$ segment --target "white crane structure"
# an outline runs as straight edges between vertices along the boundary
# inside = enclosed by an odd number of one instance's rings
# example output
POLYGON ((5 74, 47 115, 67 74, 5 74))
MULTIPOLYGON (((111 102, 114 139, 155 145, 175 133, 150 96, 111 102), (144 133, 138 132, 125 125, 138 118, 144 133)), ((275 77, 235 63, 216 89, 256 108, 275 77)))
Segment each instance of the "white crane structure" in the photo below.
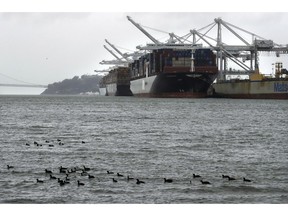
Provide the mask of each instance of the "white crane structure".
MULTIPOLYGON (((116 58, 113 60, 103 60, 99 63, 101 64, 112 65, 124 66, 127 66, 129 62, 126 57, 123 59, 118 57, 113 51, 109 49, 104 45, 104 48, 111 54, 116 58)), ((111 47, 119 54, 123 57, 123 54, 112 44, 106 39, 105 38, 106 44, 107 42, 110 46, 111 47)))
MULTIPOLYGON (((201 47, 203 46, 200 44, 192 44, 191 42, 187 43, 183 43, 185 42, 185 38, 184 37, 180 37, 173 33, 171 33, 165 32, 161 30, 162 33, 167 33, 169 36, 170 37, 166 43, 160 42, 156 39, 143 28, 140 24, 135 22, 131 17, 127 16, 127 19, 143 33, 151 40, 152 40, 153 44, 148 44, 145 46, 143 47, 139 46, 135 47, 140 50, 148 50, 167 49, 192 49, 192 47, 202 48, 201 47)), ((158 31, 160 31, 153 28, 148 27, 151 29, 158 31)))
POLYGON ((117 55, 113 53, 113 51, 109 49, 104 45, 103 46, 104 48, 118 60, 120 61, 121 60, 117 55))
POLYGON ((144 52, 136 51, 132 53, 122 53, 116 46, 112 44, 106 39, 105 38, 105 42, 119 54, 122 58, 118 57, 113 51, 109 49, 104 45, 104 48, 111 54, 116 58, 113 60, 103 60, 99 63, 102 64, 107 64, 112 65, 125 66, 127 67, 129 63, 130 63, 137 59, 144 54, 142 53, 144 52))
POLYGON ((141 31, 151 40, 155 43, 153 44, 160 44, 160 42, 151 35, 143 28, 142 28, 140 24, 136 23, 130 16, 127 16, 127 19, 141 31))
POLYGON ((105 74, 109 73, 110 70, 112 70, 112 68, 107 68, 109 69, 99 70, 94 70, 95 73, 97 73, 97 75, 107 75, 105 74))
POLYGON ((106 39, 105 38, 105 42, 108 44, 121 56, 128 62, 132 60, 128 59, 126 55, 125 55, 118 49, 106 39))
POLYGON ((261 52, 274 52, 278 58, 280 54, 288 54, 288 45, 280 45, 275 43, 271 40, 268 40, 260 36, 248 31, 229 23, 219 18, 214 19, 214 22, 198 30, 193 29, 187 34, 181 37, 178 36, 173 33, 169 33, 170 38, 167 43, 161 43, 151 35, 130 17, 128 15, 127 19, 149 38, 154 43, 147 44, 144 46, 138 46, 135 48, 142 50, 171 49, 192 49, 191 64, 191 70, 193 73, 194 50, 201 48, 210 48, 216 52, 218 69, 219 69, 219 74, 218 79, 223 80, 229 74, 238 75, 242 75, 259 72, 258 53, 261 52), (229 45, 223 42, 223 27, 235 37, 241 44, 233 45, 229 45), (227 61, 230 60, 244 70, 232 71, 227 69, 227 61), (253 39, 249 42, 237 32, 248 34, 253 39), (209 36, 208 33, 211 33, 215 26, 216 28, 216 36, 209 36), (246 59, 250 61, 250 64, 245 64, 246 59), (205 47, 198 42, 200 41, 206 45, 205 47), (192 36, 192 41, 187 40, 192 36))

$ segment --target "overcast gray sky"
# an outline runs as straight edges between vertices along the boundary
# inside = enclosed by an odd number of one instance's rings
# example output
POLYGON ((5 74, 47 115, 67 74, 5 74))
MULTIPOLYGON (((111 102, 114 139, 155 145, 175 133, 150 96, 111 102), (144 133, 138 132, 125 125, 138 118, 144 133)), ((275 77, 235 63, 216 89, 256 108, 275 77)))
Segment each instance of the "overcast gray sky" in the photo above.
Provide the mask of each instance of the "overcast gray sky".
MULTIPOLYGON (((0 12, 0 83, 20 83, 7 77, 10 77, 31 83, 42 84, 48 84, 68 79, 86 74, 95 74, 93 69, 100 69, 109 68, 98 64, 102 59, 110 60, 114 57, 103 48, 106 38, 112 43, 127 50, 121 49, 124 53, 128 50, 136 50, 136 45, 144 45, 151 42, 148 38, 127 20, 126 16, 129 15, 137 22, 146 26, 174 33, 181 36, 189 32, 190 29, 197 29, 213 22, 214 18, 220 17, 224 20, 235 25, 281 44, 288 44, 288 13, 268 12, 270 13, 260 12, 253 13, 249 12, 235 12, 231 13, 225 12, 175 12, 171 13, 165 12, 94 12, 90 13, 86 12, 0 12)), ((5 87, 0 87, 0 94, 14 93, 17 92, 23 93, 23 89, 13 89, 5 87)), ((147 29, 154 37, 158 39, 167 38, 166 34, 147 29)), ((271 70, 271 62, 260 63, 260 67, 266 65, 263 69, 264 73, 269 73, 271 70)), ((42 92, 44 89, 24 89, 28 94, 32 92, 42 92)), ((287 56, 283 59, 284 67, 288 67, 287 60, 287 56)))

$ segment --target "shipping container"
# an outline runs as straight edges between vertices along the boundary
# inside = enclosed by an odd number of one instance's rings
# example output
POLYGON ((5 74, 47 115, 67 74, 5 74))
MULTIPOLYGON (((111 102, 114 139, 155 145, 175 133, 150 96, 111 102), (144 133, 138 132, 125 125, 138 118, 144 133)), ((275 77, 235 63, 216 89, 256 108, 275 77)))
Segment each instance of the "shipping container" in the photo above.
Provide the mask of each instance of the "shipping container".
POLYGON ((163 70, 164 73, 185 73, 190 72, 190 67, 178 66, 177 67, 175 66, 171 67, 167 66, 165 66, 163 70))
POLYGON ((195 70, 196 72, 215 73, 218 71, 218 67, 216 66, 195 66, 195 70))

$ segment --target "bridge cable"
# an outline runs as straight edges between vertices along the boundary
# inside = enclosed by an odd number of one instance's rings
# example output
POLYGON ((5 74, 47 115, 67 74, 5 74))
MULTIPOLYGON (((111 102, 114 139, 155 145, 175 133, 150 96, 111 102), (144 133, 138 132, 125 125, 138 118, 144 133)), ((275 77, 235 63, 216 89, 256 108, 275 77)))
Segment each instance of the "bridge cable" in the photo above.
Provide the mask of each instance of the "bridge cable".
POLYGON ((20 80, 17 79, 9 76, 2 73, 0 73, 0 75, 4 76, 5 77, 13 80, 19 82, 31 85, 38 85, 40 84, 31 83, 20 80))

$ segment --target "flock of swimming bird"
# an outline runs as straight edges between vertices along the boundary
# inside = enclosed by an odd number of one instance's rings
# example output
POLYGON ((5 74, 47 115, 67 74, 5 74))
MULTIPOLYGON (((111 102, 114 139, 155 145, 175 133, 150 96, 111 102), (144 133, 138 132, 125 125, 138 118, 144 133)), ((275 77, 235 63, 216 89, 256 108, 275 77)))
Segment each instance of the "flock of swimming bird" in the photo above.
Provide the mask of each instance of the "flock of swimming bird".
MULTIPOLYGON (((42 172, 46 174, 45 175, 46 179, 36 179, 35 183, 43 183, 48 180, 57 180, 57 181, 61 187, 67 184, 70 184, 72 178, 78 175, 81 176, 87 176, 88 179, 93 179, 96 177, 89 173, 92 169, 83 165, 80 167, 76 166, 71 168, 61 166, 57 168, 60 171, 56 172, 49 169, 46 169, 42 172), (60 176, 58 175, 61 174, 60 176), (49 179, 46 178, 48 177, 49 179)), ((112 176, 111 179, 113 183, 117 183, 120 179, 125 179, 124 175, 120 174, 119 172, 115 172, 107 170, 106 172, 109 177, 112 176)), ((193 179, 199 179, 200 182, 204 185, 211 185, 211 182, 203 180, 202 176, 201 176, 197 174, 193 174, 193 179)), ((131 181, 134 180, 138 185, 141 184, 145 184, 145 182, 136 178, 130 177, 129 174, 126 178, 127 181, 131 181)), ((229 181, 233 181, 237 179, 228 175, 222 175, 222 179, 226 179, 229 181)), ((163 178, 165 184, 166 183, 172 183, 175 181, 171 178, 163 178)), ((77 185, 80 186, 84 186, 85 184, 78 179, 77 181, 77 185)), ((54 147, 54 144, 50 144, 50 143, 51 142, 46 140, 45 143, 50 147, 54 147)), ((242 178, 243 182, 251 182, 253 181, 244 177, 242 178)), ((15 166, 10 165, 6 165, 8 170, 12 169, 13 171, 14 167, 15 166)), ((59 139, 57 139, 58 145, 64 145, 64 143, 59 139)), ((37 143, 39 142, 34 141, 33 145, 38 146, 42 146, 42 144, 37 143)), ((30 146, 30 144, 26 142, 25 146, 30 146)), ((83 145, 86 141, 82 141, 83 145)), ((190 179, 190 184, 192 184, 192 182, 190 179)))
MULTIPOLYGON (((48 140, 46 140, 45 143, 48 144, 48 147, 53 147, 55 146, 54 142, 53 144, 48 140)), ((38 141, 34 141, 33 144, 38 147, 42 147, 44 145, 37 142, 38 141)), ((62 139, 57 139, 58 144, 59 146, 63 146, 65 144, 60 140, 62 139)), ((27 142, 25 145, 27 146, 31 146, 31 144, 27 142)), ((82 144, 86 143, 84 142, 86 141, 82 141, 82 144)))
MULTIPOLYGON (((36 178, 36 182, 34 183, 43 183, 48 180, 57 180, 60 186, 63 186, 70 183, 71 178, 73 174, 78 174, 81 176, 87 176, 89 180, 90 179, 94 179, 96 177, 91 174, 88 172, 92 169, 83 165, 83 167, 75 167, 69 168, 61 166, 58 168, 60 172, 54 172, 50 169, 46 169, 42 172, 45 173, 45 176, 49 176, 49 179, 44 180, 42 179, 36 178), (61 176, 58 175, 60 174, 61 176)), ((86 184, 77 179, 77 185, 79 186, 83 186, 86 184)), ((13 170, 15 166, 10 165, 6 165, 8 170, 13 170)), ((144 184, 145 182, 138 179, 135 179, 137 184, 144 184)), ((116 183, 119 181, 114 176, 112 179, 111 177, 112 182, 116 183)), ((171 183, 173 179, 168 179, 164 178, 164 181, 167 182, 171 183)), ((134 180, 134 179, 128 175, 127 177, 127 181, 134 180)), ((107 175, 112 175, 115 173, 111 171, 107 171, 107 175)), ((118 177, 123 177, 125 176, 119 173, 116 173, 117 178, 118 177)))
MULTIPOLYGON (((83 167, 75 167, 69 168, 61 166, 58 168, 60 172, 53 172, 52 170, 46 169, 44 171, 45 175, 49 175, 51 181, 52 180, 57 180, 60 186, 63 186, 67 184, 70 184, 70 178, 73 174, 77 174, 81 176, 87 176, 89 180, 90 179, 94 179, 96 177, 92 175, 88 172, 92 169, 83 165, 83 167), (60 179, 59 174, 62 174, 60 179), (55 177, 57 173, 58 177, 55 177)), ((114 174, 114 172, 107 170, 107 175, 115 175, 111 179, 113 183, 117 183, 119 181, 116 179, 116 175, 119 178, 125 179, 125 176, 121 174, 118 172, 114 174)), ((204 181, 200 175, 193 174, 193 179, 200 179, 200 182, 204 185, 209 185, 212 184, 208 181, 204 181)), ((145 182, 140 180, 137 178, 130 177, 129 174, 126 178, 127 181, 136 180, 136 184, 145 184, 145 182)), ((222 178, 227 180, 230 181, 236 180, 236 178, 228 176, 229 175, 222 175, 222 178)), ((169 178, 163 178, 165 184, 166 183, 173 183, 174 181, 173 179, 169 178)), ((86 184, 77 179, 77 185, 79 186, 83 186, 86 184)), ((37 178, 35 183, 43 183, 47 180, 41 180, 37 178)), ((242 178, 244 182, 251 182, 253 181, 244 177, 242 178)), ((8 165, 7 164, 7 169, 14 169, 14 166, 8 165)), ((190 179, 190 184, 192 184, 192 182, 190 179)))

